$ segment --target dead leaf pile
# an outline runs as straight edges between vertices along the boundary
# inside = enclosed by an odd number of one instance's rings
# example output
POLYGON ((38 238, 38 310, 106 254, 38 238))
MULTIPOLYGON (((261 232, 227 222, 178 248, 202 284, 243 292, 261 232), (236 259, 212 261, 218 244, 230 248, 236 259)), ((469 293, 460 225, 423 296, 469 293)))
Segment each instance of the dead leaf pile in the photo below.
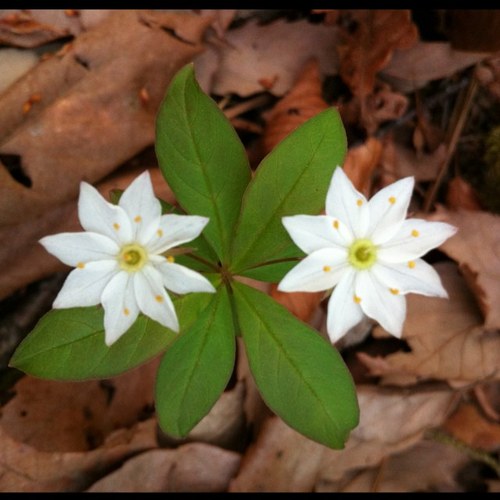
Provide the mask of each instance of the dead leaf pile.
MULTIPOLYGON (((349 146, 343 167, 355 186, 367 196, 408 175, 416 179, 408 216, 450 223, 458 228, 457 234, 424 258, 436 269, 450 298, 443 299, 410 294, 402 339, 395 339, 368 317, 336 345, 356 381, 362 419, 342 450, 331 450, 289 429, 264 403, 249 369, 243 344, 238 338, 237 364, 231 382, 213 408, 183 440, 162 433, 154 415, 154 387, 158 358, 114 379, 83 382, 54 382, 25 376, 15 383, 5 378, 0 411, 0 491, 174 492, 455 492, 499 489, 500 412, 500 217, 484 199, 496 194, 485 175, 484 143, 500 119, 500 63, 490 20, 481 35, 473 22, 461 45, 455 36, 461 13, 439 11, 438 19, 449 19, 448 34, 411 10, 195 10, 0 10, 0 240, 7 243, 0 247, 0 329, 3 360, 51 304, 53 289, 69 269, 37 244, 44 235, 79 230, 76 201, 80 180, 92 183, 107 198, 111 189, 123 189, 144 169, 150 170, 156 195, 174 204, 176 200, 159 171, 153 147, 156 112, 170 79, 181 66, 192 61, 202 88, 213 97, 239 133, 253 167, 298 126, 326 108, 337 107, 345 126, 349 146), (468 102, 463 96, 477 81, 479 85, 468 102)), ((277 285, 243 278, 246 283, 268 294, 326 337, 325 293, 279 293, 277 285)))

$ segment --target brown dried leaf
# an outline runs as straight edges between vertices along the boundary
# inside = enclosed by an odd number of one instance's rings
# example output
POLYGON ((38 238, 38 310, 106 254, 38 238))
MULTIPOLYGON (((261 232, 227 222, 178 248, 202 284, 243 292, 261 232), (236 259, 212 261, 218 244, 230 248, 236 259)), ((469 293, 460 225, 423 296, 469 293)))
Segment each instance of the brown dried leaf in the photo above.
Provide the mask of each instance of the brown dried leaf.
POLYGON ((156 359, 132 371, 105 381, 63 382, 38 379, 28 376, 22 378, 14 387, 15 395, 1 410, 0 427, 16 441, 45 452, 67 452, 84 451, 94 448, 104 442, 106 436, 118 428, 131 426, 152 412, 154 396, 153 388, 159 359, 156 359))
POLYGON ((337 451, 329 449, 304 437, 287 426, 277 417, 270 418, 265 424, 257 440, 248 450, 243 458, 239 473, 230 485, 230 492, 272 491, 305 492, 329 486, 339 481, 351 471, 364 467, 377 465, 387 456, 410 447, 421 439, 424 431, 431 426, 439 425, 446 417, 455 398, 451 391, 407 392, 387 390, 370 386, 358 386, 358 393, 361 419, 359 426, 353 431, 344 450, 337 451))
POLYGON ((469 403, 462 403, 458 409, 447 419, 443 426, 444 430, 448 432, 461 441, 475 448, 483 449, 489 452, 497 451, 500 447, 500 424, 496 422, 492 422, 486 419, 478 410, 475 406, 469 403))
POLYGON ((500 50, 500 41, 498 34, 500 27, 500 12, 497 10, 452 9, 448 13, 446 29, 446 33, 453 47, 465 51, 485 51, 494 52, 500 50))
POLYGON ((184 445, 174 450, 151 450, 130 459, 120 468, 93 484, 87 491, 92 492, 221 492, 226 490, 230 480, 237 472, 240 461, 240 454, 202 443, 193 443, 184 445))
POLYGON ((416 182, 427 182, 435 179, 439 169, 446 156, 446 146, 443 144, 430 154, 422 154, 418 156, 415 152, 398 144, 389 137, 385 140, 380 161, 382 167, 381 172, 381 182, 382 186, 386 186, 401 178, 411 176, 415 177, 416 182))
POLYGON ((448 183, 446 197, 446 204, 449 209, 456 210, 461 209, 473 211, 477 211, 482 210, 477 194, 472 186, 460 176, 456 176, 448 183))
POLYGON ((425 42, 419 41, 409 48, 401 48, 394 51, 393 56, 390 62, 381 73, 384 79, 390 83, 393 88, 401 92, 411 92, 426 85, 430 81, 448 77, 488 57, 490 53, 480 52, 465 52, 454 50, 448 42, 425 42))
POLYGON ((280 20, 262 26, 253 20, 240 27, 226 32, 224 46, 209 47, 203 55, 197 57, 195 63, 197 78, 205 92, 221 95, 235 93, 243 97, 266 90, 279 97, 291 88, 299 73, 309 59, 313 57, 318 58, 322 74, 335 74, 337 65, 335 51, 337 40, 337 31, 335 27, 309 23, 306 19, 290 23, 280 20))
POLYGON ((155 434, 156 428, 156 420, 150 419, 136 425, 129 429, 121 429, 110 435, 103 446, 91 451, 79 452, 57 452, 53 453, 40 451, 25 443, 21 443, 16 441, 0 427, 0 441, 2 445, 0 449, 0 492, 69 492, 80 491, 86 488, 99 477, 128 457, 157 446, 155 434))
POLYGON ((279 291, 276 284, 271 284, 271 291, 270 295, 278 302, 289 310, 298 318, 305 322, 309 321, 315 312, 324 296, 324 292, 308 293, 310 292, 291 292, 293 293, 279 291))
MULTIPOLYGON (((354 472, 352 479, 342 483, 340 489, 332 491, 353 492, 385 492, 389 493, 420 492, 461 492, 465 490, 457 482, 457 476, 460 470, 469 460, 465 454, 453 447, 430 441, 421 441, 411 448, 391 456, 381 462, 378 467, 365 469, 358 473, 354 472)), ((333 490, 323 487, 315 491, 326 492, 333 490)))
MULTIPOLYGON (((359 354, 359 358, 370 370, 372 375, 383 376, 382 383, 404 385, 415 383, 420 380, 432 379, 445 380, 453 384, 469 383, 499 377, 500 355, 500 338, 499 334, 485 332, 482 326, 481 316, 470 291, 455 264, 447 262, 435 264, 435 269, 440 275, 444 287, 449 295, 450 300, 411 294, 407 298, 408 310, 403 332, 403 339, 408 342, 412 352, 399 352, 388 355, 382 358, 359 354)), ((387 335, 381 327, 377 327, 374 332, 374 336, 387 335)))
POLYGON ((0 96, 0 162, 13 164, 32 184, 29 188, 14 179, 6 168, 0 165, 0 225, 14 224, 39 215, 43 211, 75 196, 82 178, 92 183, 101 179, 122 163, 154 142, 155 116, 166 87, 174 73, 203 49, 201 39, 209 19, 186 13, 117 10, 94 28, 80 35, 58 55, 41 63, 0 96))
POLYGON ((266 121, 266 125, 263 136, 263 149, 264 154, 269 153, 279 142, 300 125, 323 110, 329 107, 328 103, 322 98, 322 85, 319 65, 317 59, 312 59, 305 64, 292 88, 272 109, 265 117, 266 121))
MULTIPOLYGON (((41 237, 61 232, 81 231, 77 216, 77 205, 76 198, 46 211, 38 218, 31 218, 16 225, 0 228, 0 240, 9 242, 9 244, 0 246, 0 261, 2 258, 6 269, 0 274, 0 300, 8 296, 16 290, 32 282, 47 276, 57 271, 69 271, 68 267, 47 252, 38 242, 41 237)), ((109 198, 110 189, 125 189, 145 168, 127 171, 121 170, 111 177, 96 186, 104 197, 109 198)), ((172 203, 174 199, 172 192, 164 180, 158 168, 149 169, 155 190, 157 196, 172 203)))
POLYGON ((378 165, 380 161, 383 151, 382 143, 377 139, 370 137, 365 143, 359 146, 349 148, 343 168, 345 172, 357 189, 362 192, 367 196, 371 193, 372 177, 373 172, 378 165))
POLYGON ((458 227, 458 232, 454 237, 448 240, 440 247, 445 253, 458 262, 470 287, 476 291, 476 298, 485 317, 484 324, 485 328, 490 329, 500 328, 500 271, 500 216, 485 212, 460 210, 456 211, 449 211, 440 206, 437 211, 428 217, 429 220, 444 221, 458 227))
POLYGON ((410 48, 417 42, 418 36, 417 28, 411 20, 410 10, 359 10, 347 11, 351 24, 350 29, 344 28, 340 33, 341 39, 337 48, 339 56, 339 72, 343 79, 350 88, 353 94, 362 100, 374 90, 376 74, 389 63, 394 49, 410 48))

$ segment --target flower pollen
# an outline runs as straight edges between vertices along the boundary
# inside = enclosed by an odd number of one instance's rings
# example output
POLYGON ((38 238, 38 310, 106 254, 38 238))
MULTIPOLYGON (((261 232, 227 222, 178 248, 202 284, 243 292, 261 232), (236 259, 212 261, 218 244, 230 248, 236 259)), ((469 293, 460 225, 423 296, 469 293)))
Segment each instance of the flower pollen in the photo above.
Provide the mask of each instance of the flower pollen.
POLYGON ((339 222, 338 220, 334 220, 333 223, 333 227, 336 229, 340 228, 339 227, 339 222))
POLYGON ((160 295, 156 295, 155 298, 155 300, 159 303, 163 302, 164 300, 164 298, 160 295))
POLYGON ((142 221, 142 217, 139 215, 137 215, 133 220, 135 221, 133 222, 140 223, 142 221))
POLYGON ((410 269, 414 269, 416 264, 415 263, 414 261, 410 261, 408 262, 408 266, 410 269))
POLYGON ((124 308, 123 310, 123 314, 126 316, 130 315, 130 310, 128 308, 124 308))
POLYGON ((331 271, 331 267, 326 265, 323 267, 323 271, 325 272, 329 272, 331 271))
POLYGON ((76 266, 79 269, 84 269, 85 265, 83 262, 78 262, 76 266))
POLYGON ((360 207, 363 205, 363 201, 362 199, 358 199, 356 202, 357 206, 360 207))
POLYGON ((388 200, 391 205, 395 204, 396 200, 397 199, 393 196, 392 196, 388 198, 388 200))
POLYGON ((377 247, 368 239, 358 239, 351 245, 348 251, 348 260, 352 266, 358 269, 369 269, 376 262, 377 252, 377 247))
POLYGON ((414 237, 418 237, 420 233, 419 232, 418 230, 413 229, 411 232, 411 236, 414 237))
POLYGON ((389 288, 389 289, 391 293, 391 294, 396 295, 400 294, 399 289, 393 288, 389 288))
POLYGON ((358 304, 360 304, 362 299, 358 296, 357 295, 353 295, 353 301, 358 304))
POLYGON ((120 224, 118 223, 114 223, 113 226, 113 227, 117 232, 120 228, 120 224))
POLYGON ((133 243, 123 246, 118 256, 118 260, 120 267, 124 270, 128 272, 135 272, 141 270, 148 260, 148 255, 145 249, 140 245, 136 243, 133 243))

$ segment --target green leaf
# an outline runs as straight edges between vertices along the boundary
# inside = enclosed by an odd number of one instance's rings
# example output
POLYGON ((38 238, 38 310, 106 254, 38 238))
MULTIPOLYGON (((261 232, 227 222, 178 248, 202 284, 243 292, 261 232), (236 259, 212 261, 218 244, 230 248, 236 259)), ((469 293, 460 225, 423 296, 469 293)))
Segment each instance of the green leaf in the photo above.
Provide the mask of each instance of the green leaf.
POLYGON ((309 438, 332 448, 343 448, 350 431, 358 424, 359 413, 354 383, 348 370, 338 352, 314 330, 298 320, 288 311, 268 296, 241 283, 234 282, 234 294, 238 318, 252 374, 261 393, 268 406, 290 426, 309 438))
POLYGON ((157 120, 156 137, 156 152, 161 170, 181 206, 190 214, 210 217, 210 221, 203 231, 204 235, 224 264, 229 262, 230 247, 241 204, 243 194, 250 179, 251 173, 245 150, 234 129, 214 101, 201 90, 195 78, 192 63, 179 71, 172 81, 160 108, 157 120))
POLYGON ((331 108, 318 114, 303 124, 276 146, 264 159, 258 168, 246 191, 233 245, 232 264, 230 270, 237 275, 246 269, 268 261, 300 256, 300 252, 284 228, 281 220, 283 216, 299 214, 318 214, 324 207, 327 192, 334 169, 343 162, 346 151, 346 137, 340 116, 335 109, 331 108))
POLYGON ((179 437, 185 436, 209 411, 215 403, 226 386, 233 370, 235 358, 235 340, 231 307, 226 288, 220 287, 210 303, 196 323, 173 343, 166 352, 161 362, 158 372, 155 401, 160 427, 168 434, 179 437))
MULTIPOLYGON (((135 367, 152 358, 164 350, 179 335, 141 314, 131 328, 117 341, 110 347, 105 345, 103 322, 104 312, 102 308, 97 306, 84 308, 56 309, 49 312, 41 319, 33 330, 19 345, 10 361, 10 365, 29 374, 42 378, 58 380, 80 380, 92 378, 108 378, 135 367)), ((182 329, 189 328, 209 302, 211 298, 210 294, 191 294, 175 300, 175 306, 182 329)))

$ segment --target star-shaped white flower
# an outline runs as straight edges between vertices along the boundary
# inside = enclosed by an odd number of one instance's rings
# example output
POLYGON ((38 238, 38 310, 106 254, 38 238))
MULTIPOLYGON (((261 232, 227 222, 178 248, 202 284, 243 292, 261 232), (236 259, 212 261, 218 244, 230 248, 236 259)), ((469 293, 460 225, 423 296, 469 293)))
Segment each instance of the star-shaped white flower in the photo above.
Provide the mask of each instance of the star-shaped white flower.
POLYGON ((122 336, 136 320, 140 312, 174 331, 179 332, 179 324, 173 304, 165 288, 179 294, 194 292, 216 292, 211 283, 200 274, 174 262, 174 257, 162 255, 173 247, 192 240, 198 236, 209 221, 207 217, 171 214, 161 215, 161 204, 154 194, 149 172, 145 171, 131 183, 123 193, 117 206, 107 202, 94 187, 85 182, 81 182, 78 209, 79 220, 85 232, 55 234, 43 238, 39 241, 48 251, 66 264, 75 268, 68 276, 53 304, 54 308, 84 307, 102 304, 104 311, 105 342, 109 346, 122 336))
POLYGON ((379 191, 369 201, 355 189, 341 167, 336 167, 326 198, 326 215, 311 216, 301 215, 283 217, 282 221, 295 244, 308 255, 285 276, 278 285, 279 290, 287 292, 303 291, 312 292, 334 289, 328 304, 327 329, 331 342, 336 342, 363 318, 364 314, 379 322, 381 326, 394 336, 401 337, 403 324, 406 314, 406 303, 405 294, 412 293, 448 298, 436 271, 420 257, 441 244, 458 230, 452 225, 413 218, 405 220, 414 184, 413 177, 404 178, 379 191))

